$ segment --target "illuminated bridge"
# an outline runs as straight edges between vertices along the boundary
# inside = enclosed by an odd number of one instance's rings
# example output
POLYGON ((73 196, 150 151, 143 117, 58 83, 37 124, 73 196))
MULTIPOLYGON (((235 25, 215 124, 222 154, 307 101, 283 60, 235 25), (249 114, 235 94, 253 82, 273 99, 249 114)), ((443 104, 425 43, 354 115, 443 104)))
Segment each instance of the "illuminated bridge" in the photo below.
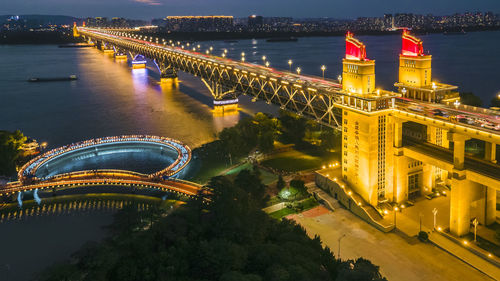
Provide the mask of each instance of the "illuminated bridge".
MULTIPOLYGON (((196 184, 175 178, 189 163, 191 159, 191 151, 189 147, 174 139, 147 135, 128 135, 124 136, 107 137, 78 142, 51 150, 33 159, 24 165, 18 172, 19 181, 10 184, 0 190, 0 195, 12 195, 20 192, 59 188, 70 188, 95 185, 102 186, 118 186, 154 189, 162 191, 172 192, 190 197, 196 195, 200 187, 196 184), (58 162, 66 165, 65 161, 74 162, 82 161, 82 159, 115 153, 127 153, 139 148, 153 145, 156 152, 166 157, 175 154, 174 161, 167 167, 149 174, 140 173, 126 170, 106 169, 98 169, 60 173, 56 172, 52 174, 47 172, 49 166, 59 166, 58 162)), ((141 154, 145 152, 140 150, 141 154)))
POLYGON ((375 76, 375 60, 368 59, 365 45, 348 32, 346 39, 346 49, 341 77, 335 81, 290 72, 246 62, 243 54, 241 61, 227 59, 224 52, 218 57, 209 51, 201 52, 198 46, 173 42, 127 31, 95 29, 75 26, 74 34, 94 43, 105 52, 115 53, 115 57, 131 54, 133 68, 145 67, 147 57, 158 66, 162 78, 175 78, 179 70, 201 78, 212 94, 216 106, 237 102, 237 95, 244 94, 293 112, 342 131, 342 177, 352 191, 361 197, 367 205, 376 207, 387 202, 395 205, 402 204, 418 195, 428 195, 439 183, 450 188, 450 231, 460 236, 469 232, 471 218, 477 218, 481 224, 492 224, 495 220, 496 204, 496 191, 500 189, 500 167, 497 163, 497 146, 500 142, 500 118, 496 111, 462 105, 455 86, 442 83, 432 80, 432 56, 424 53, 422 41, 405 31, 402 36, 402 49, 399 58, 399 81, 394 84, 398 92, 386 91, 376 87, 375 76), (465 153, 466 145, 472 140, 484 143, 484 152, 480 155, 469 155, 465 153), (420 145, 414 145, 416 139, 420 145))

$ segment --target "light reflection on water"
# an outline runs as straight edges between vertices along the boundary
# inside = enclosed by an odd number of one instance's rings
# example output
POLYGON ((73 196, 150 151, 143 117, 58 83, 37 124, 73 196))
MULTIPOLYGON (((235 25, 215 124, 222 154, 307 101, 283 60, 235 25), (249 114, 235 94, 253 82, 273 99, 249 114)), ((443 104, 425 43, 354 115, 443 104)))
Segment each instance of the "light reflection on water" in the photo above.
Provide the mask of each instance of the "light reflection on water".
POLYGON ((121 194, 95 194, 60 196, 43 199, 41 205, 36 204, 33 200, 26 201, 21 210, 15 203, 0 205, 0 229, 1 237, 4 242, 0 254, 0 280, 16 280, 20 281, 31 280, 39 272, 54 263, 69 258, 71 254, 79 249, 88 241, 99 241, 108 235, 105 227, 112 222, 113 216, 117 211, 130 204, 136 204, 140 210, 146 210, 154 204, 160 203, 173 206, 181 203, 176 201, 163 201, 156 197, 121 194))

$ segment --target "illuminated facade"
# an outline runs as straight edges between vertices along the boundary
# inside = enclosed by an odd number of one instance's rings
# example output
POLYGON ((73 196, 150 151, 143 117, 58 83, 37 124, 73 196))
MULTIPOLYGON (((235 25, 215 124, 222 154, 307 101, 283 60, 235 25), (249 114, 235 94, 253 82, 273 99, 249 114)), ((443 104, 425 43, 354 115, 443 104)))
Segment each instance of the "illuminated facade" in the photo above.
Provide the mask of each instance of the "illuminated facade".
MULTIPOLYGON (((344 109, 342 119, 343 148, 342 157, 342 172, 343 178, 359 195, 373 206, 377 206, 379 201, 384 201, 388 198, 392 198, 392 167, 386 163, 392 163, 391 149, 392 145, 392 132, 391 119, 387 110, 367 110, 363 107, 362 110, 352 110, 344 109)), ((366 58, 366 48, 364 44, 353 37, 352 33, 347 33, 345 58, 343 60, 343 66, 342 89, 359 102, 363 102, 363 98, 386 99, 391 93, 380 96, 380 91, 375 91, 375 61, 366 58)))
POLYGON ((402 51, 399 58, 399 82, 395 84, 401 94, 405 97, 430 102, 452 102, 459 99, 458 93, 456 91, 458 87, 456 86, 440 83, 432 81, 432 56, 424 54, 423 43, 421 40, 412 35, 405 29, 402 36, 402 51))
POLYGON ((363 43, 353 37, 352 33, 347 33, 346 40, 346 54, 343 60, 343 69, 342 82, 343 90, 360 95, 372 93, 375 88, 375 61, 366 58, 366 49, 363 43))

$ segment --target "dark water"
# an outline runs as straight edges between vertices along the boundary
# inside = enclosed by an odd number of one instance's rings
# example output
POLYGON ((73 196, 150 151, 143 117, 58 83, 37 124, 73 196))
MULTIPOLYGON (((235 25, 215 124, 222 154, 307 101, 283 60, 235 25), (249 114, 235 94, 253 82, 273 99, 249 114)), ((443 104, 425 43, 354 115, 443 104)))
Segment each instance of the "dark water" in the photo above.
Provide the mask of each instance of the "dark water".
MULTIPOLYGON (((240 113, 232 115, 219 117, 213 115, 210 95, 199 80, 181 72, 178 85, 158 85, 159 75, 153 66, 144 70, 133 70, 125 63, 116 63, 109 57, 93 49, 73 49, 47 45, 43 46, 0 46, 0 129, 12 130, 19 129, 29 136, 48 143, 51 148, 91 138, 124 134, 151 134, 175 138, 194 147, 213 140, 222 128, 234 125, 242 116, 260 111, 276 112, 276 108, 261 102, 252 103, 247 97, 240 97, 240 113), (66 76, 76 74, 79 80, 70 82, 38 83, 25 82, 29 77, 43 77, 66 76)), ((66 258, 86 241, 103 239, 105 233, 100 227, 111 222, 111 215, 97 212, 84 216, 44 216, 8 223, 0 223, 0 239, 7 241, 0 252, 0 280, 28 280, 34 273, 56 261, 66 258)), ((497 67, 500 63, 497 49, 500 44, 500 32, 473 32, 462 36, 446 36, 439 34, 420 36, 424 41, 424 48, 433 54, 433 75, 437 81, 458 85, 462 91, 472 91, 481 97, 486 104, 500 91, 500 72, 497 67)), ((236 43, 214 42, 202 42, 203 48, 214 47, 214 53, 221 53, 225 47, 229 50, 228 56, 239 59, 242 51, 246 53, 247 61, 262 63, 262 56, 266 55, 272 67, 288 69, 287 60, 293 59, 293 69, 300 66, 304 74, 321 75, 320 65, 327 65, 326 77, 336 78, 341 72, 341 60, 344 48, 343 37, 324 38, 300 38, 298 42, 269 43, 264 40, 242 40, 236 43)), ((400 36, 360 36, 367 46, 368 57, 376 60, 377 85, 390 90, 397 77, 400 36)))
POLYGON ((90 147, 71 152, 46 162, 37 169, 36 176, 40 178, 51 177, 60 174, 78 171, 104 169, 111 169, 126 170, 146 174, 151 174, 167 167, 177 159, 177 152, 172 148, 150 143, 124 143, 120 144, 114 143, 115 144, 100 145, 96 153, 96 147, 90 147))

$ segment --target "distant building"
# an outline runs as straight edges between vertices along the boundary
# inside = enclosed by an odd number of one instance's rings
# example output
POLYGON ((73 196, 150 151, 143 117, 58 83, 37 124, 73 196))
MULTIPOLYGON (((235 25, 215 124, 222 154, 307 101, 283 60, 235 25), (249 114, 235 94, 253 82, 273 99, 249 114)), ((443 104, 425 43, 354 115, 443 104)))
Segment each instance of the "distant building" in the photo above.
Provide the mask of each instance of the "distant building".
POLYGON ((115 17, 111 19, 111 27, 117 28, 128 27, 129 27, 129 25, 126 19, 117 17, 115 17))
POLYGON ((234 24, 234 20, 233 16, 169 16, 165 18, 165 28, 170 31, 192 32, 209 31, 219 32, 222 31, 228 31, 232 29, 234 24))
POLYGON ((252 15, 248 17, 248 27, 251 28, 257 28, 262 26, 264 22, 262 16, 254 15, 252 15))

